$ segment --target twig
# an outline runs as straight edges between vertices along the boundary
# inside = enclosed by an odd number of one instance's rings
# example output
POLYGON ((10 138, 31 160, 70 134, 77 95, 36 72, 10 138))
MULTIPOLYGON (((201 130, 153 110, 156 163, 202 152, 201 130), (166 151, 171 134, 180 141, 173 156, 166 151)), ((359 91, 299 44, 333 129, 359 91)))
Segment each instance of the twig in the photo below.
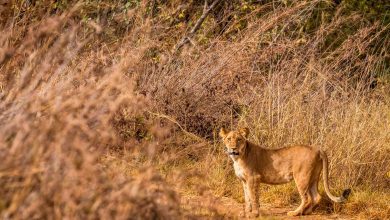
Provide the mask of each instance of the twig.
POLYGON ((195 25, 187 35, 182 38, 178 44, 176 44, 174 51, 176 53, 186 44, 190 42, 190 38, 192 38, 199 29, 206 18, 211 11, 220 1, 221 0, 214 0, 214 1, 209 7, 207 4, 207 0, 205 0, 205 2, 202 15, 201 16, 198 20, 195 25))
POLYGON ((192 133, 187 131, 186 129, 181 126, 181 124, 171 117, 167 115, 158 113, 153 113, 155 112, 148 111, 148 113, 158 118, 162 118, 166 119, 171 122, 175 124, 181 129, 183 133, 199 141, 204 141, 204 139, 192 133))
POLYGON ((153 19, 155 15, 156 5, 156 0, 152 0, 150 8, 150 15, 153 19))

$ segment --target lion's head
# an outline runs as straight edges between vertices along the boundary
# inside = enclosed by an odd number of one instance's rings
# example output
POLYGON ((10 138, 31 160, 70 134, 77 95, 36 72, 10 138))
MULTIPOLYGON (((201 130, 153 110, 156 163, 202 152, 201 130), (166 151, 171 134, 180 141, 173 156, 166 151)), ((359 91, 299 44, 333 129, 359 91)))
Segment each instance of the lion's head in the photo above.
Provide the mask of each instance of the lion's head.
POLYGON ((249 129, 247 128, 243 128, 236 130, 231 131, 227 131, 223 128, 222 127, 219 133, 219 134, 222 139, 224 144, 226 148, 227 153, 233 158, 236 158, 243 154, 246 146, 246 137, 247 139, 249 133, 249 129))

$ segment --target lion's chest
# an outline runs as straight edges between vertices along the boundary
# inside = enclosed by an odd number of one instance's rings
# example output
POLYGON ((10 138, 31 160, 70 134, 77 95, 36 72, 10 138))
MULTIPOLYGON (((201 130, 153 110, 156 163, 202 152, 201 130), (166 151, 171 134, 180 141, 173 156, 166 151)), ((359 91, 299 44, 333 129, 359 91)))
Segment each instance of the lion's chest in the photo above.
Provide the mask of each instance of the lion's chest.
POLYGON ((236 176, 241 180, 245 180, 245 175, 243 167, 237 162, 234 162, 233 166, 235 171, 236 176))

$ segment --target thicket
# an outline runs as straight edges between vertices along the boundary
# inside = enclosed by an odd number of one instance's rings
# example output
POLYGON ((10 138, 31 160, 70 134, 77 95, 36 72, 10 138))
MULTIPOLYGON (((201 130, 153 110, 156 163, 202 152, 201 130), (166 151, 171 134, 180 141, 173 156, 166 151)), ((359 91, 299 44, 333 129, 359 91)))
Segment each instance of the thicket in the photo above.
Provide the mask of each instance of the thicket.
MULTIPOLYGON (((186 215, 181 209, 177 192, 152 167, 167 162, 189 160, 200 168, 207 168, 209 179, 204 180, 219 195, 234 195, 235 190, 224 190, 233 176, 230 166, 221 165, 224 156, 214 133, 221 127, 249 126, 251 132, 250 140, 272 149, 290 144, 313 144, 329 152, 331 172, 342 171, 330 184, 336 188, 352 187, 357 190, 365 188, 381 193, 389 187, 390 144, 389 4, 385 1, 348 0, 342 1, 214 1, 179 1, 152 0, 148 1, 14 1, 0 3, 0 161, 0 216, 7 218, 113 218, 156 218, 178 218, 186 215), (122 155, 131 171, 124 173, 111 167, 110 151, 122 155), (202 152, 192 143, 170 142, 174 135, 189 137, 196 143, 206 143, 207 153, 202 152), (198 20, 205 14, 205 21, 198 20)), ((378 216, 382 217, 387 213, 381 212, 378 216)))

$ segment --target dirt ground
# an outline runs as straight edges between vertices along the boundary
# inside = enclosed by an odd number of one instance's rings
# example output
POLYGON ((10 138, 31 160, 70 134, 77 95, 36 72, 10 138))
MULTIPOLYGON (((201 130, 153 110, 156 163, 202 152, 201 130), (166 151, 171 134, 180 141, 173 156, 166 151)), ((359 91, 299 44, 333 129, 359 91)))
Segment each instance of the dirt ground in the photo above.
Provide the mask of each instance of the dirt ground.
MULTIPOLYGON (((205 199, 200 196, 195 196, 189 197, 182 198, 183 202, 186 206, 197 207, 195 211, 196 215, 191 217, 198 218, 202 218, 206 219, 214 217, 218 219, 243 219, 240 215, 242 211, 243 204, 239 203, 233 199, 226 197, 210 199, 205 199), (206 207, 213 207, 213 213, 206 211, 206 207)), ((297 219, 313 220, 340 219, 354 219, 350 217, 337 214, 330 214, 319 211, 315 211, 310 215, 293 217, 287 216, 287 212, 295 209, 296 207, 293 206, 289 207, 276 207, 270 204, 260 203, 260 215, 257 219, 286 219, 290 220, 297 219)))

